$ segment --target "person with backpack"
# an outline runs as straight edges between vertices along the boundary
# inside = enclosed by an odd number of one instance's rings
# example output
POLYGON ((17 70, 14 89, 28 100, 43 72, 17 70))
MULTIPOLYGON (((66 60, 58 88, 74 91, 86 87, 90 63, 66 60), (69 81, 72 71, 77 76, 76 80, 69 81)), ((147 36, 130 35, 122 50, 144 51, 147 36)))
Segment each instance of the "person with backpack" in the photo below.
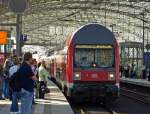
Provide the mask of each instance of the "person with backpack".
MULTIPOLYGON (((15 114, 19 113, 18 102, 20 98, 20 91, 16 91, 13 89, 12 88, 14 87, 11 87, 15 85, 14 84, 10 84, 11 88, 10 86, 10 90, 12 93, 12 97, 11 95, 12 101, 10 109, 10 113, 13 114, 15 114)), ((9 76, 10 80, 11 83, 11 79, 14 78, 17 74, 16 75, 17 71, 19 71, 20 66, 19 61, 20 60, 16 57, 15 59, 14 57, 14 64, 11 68, 10 66, 9 72, 9 76)), ((18 82, 13 82, 16 83, 18 82)))
POLYGON ((37 79, 37 78, 33 72, 31 67, 32 61, 32 54, 30 52, 26 52, 28 53, 25 53, 23 58, 23 62, 19 70, 19 74, 21 77, 21 114, 29 114, 31 110, 32 102, 33 98, 34 86, 34 81, 38 80, 37 79))

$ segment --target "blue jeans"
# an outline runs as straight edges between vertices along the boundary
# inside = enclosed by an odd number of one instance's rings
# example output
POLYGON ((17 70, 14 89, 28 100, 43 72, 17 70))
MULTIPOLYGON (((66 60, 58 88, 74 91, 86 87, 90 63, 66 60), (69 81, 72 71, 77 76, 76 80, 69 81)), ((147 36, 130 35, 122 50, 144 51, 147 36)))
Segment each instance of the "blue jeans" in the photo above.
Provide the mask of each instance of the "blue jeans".
POLYGON ((3 97, 2 94, 3 96, 3 89, 4 81, 2 77, 0 77, 0 99, 4 98, 3 97))
POLYGON ((20 98, 20 92, 12 92, 12 102, 10 110, 10 112, 18 112, 19 110, 18 106, 18 102, 20 98))
POLYGON ((5 98, 9 98, 9 80, 8 79, 4 79, 4 83, 3 90, 4 96, 5 98))
POLYGON ((33 96, 33 92, 30 92, 24 89, 22 89, 21 92, 21 114, 30 114, 32 104, 33 96))

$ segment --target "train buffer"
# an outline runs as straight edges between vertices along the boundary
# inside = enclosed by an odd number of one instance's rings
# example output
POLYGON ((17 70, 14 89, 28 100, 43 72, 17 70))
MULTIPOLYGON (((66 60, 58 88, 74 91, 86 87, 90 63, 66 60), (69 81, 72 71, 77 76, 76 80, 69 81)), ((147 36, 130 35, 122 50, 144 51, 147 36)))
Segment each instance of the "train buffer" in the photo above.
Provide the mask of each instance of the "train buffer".
MULTIPOLYGON (((45 99, 36 99, 36 104, 32 106, 32 110, 31 114, 74 114, 68 102, 62 93, 55 84, 50 81, 48 83, 50 90, 50 93, 49 93, 45 95, 45 99)), ((0 114, 9 114, 10 109, 10 105, 12 103, 8 100, 0 100, 0 114)), ((19 109, 20 107, 20 102, 19 104, 19 109)))

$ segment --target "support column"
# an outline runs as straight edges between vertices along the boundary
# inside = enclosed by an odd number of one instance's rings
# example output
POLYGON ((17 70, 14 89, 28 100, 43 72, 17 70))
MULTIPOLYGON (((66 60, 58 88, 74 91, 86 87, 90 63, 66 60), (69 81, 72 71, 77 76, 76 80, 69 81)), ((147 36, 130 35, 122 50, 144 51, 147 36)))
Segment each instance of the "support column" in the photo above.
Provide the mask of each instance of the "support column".
POLYGON ((106 15, 107 17, 106 12, 107 14, 106 9, 106 0, 105 3, 105 28, 106 26, 106 15))
MULTIPOLYGON (((147 47, 149 43, 149 42, 148 35, 149 37, 149 32, 147 28, 147 47)), ((147 53, 149 51, 148 47, 147 49, 147 53)))
POLYGON ((139 59, 140 61, 139 56, 139 50, 137 46, 136 48, 136 53, 137 59, 136 57, 137 61, 136 60, 137 67, 137 71, 139 71, 139 59))
POLYGON ((145 43, 144 41, 145 37, 144 39, 145 35, 145 28, 144 15, 144 11, 143 14, 143 44, 142 48, 143 56, 143 62, 142 60, 144 66, 144 51, 145 43))
POLYGON ((16 23, 17 24, 16 27, 16 52, 17 56, 21 56, 22 54, 21 39, 20 41, 21 32, 22 26, 21 28, 22 21, 21 14, 17 14, 16 23))
MULTIPOLYGON (((135 50, 134 52, 135 48, 132 48, 133 54, 132 62, 134 65, 135 55, 135 50)), ((136 60, 137 62, 137 59, 136 60)))

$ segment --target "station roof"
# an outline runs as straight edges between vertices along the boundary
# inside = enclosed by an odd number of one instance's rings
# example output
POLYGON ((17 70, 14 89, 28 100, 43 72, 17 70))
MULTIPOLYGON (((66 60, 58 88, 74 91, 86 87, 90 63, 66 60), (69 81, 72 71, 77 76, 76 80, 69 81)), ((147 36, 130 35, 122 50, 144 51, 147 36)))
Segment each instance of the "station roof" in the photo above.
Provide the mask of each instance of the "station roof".
MULTIPOLYGON (((51 47, 55 48, 61 45, 64 41, 67 35, 82 25, 89 23, 98 23, 105 26, 115 33, 116 38, 121 42, 128 41, 133 41, 142 42, 143 36, 147 45, 150 43, 149 39, 150 35, 150 0, 28 0, 29 4, 28 8, 22 15, 22 33, 28 35, 28 40, 25 44, 39 45, 51 47), (144 37, 143 35, 144 32, 144 37)), ((8 5, 8 0, 0 0, 0 29, 5 30, 3 29, 10 30, 15 34, 15 26, 7 26, 16 22, 16 15, 9 10, 8 5)))

